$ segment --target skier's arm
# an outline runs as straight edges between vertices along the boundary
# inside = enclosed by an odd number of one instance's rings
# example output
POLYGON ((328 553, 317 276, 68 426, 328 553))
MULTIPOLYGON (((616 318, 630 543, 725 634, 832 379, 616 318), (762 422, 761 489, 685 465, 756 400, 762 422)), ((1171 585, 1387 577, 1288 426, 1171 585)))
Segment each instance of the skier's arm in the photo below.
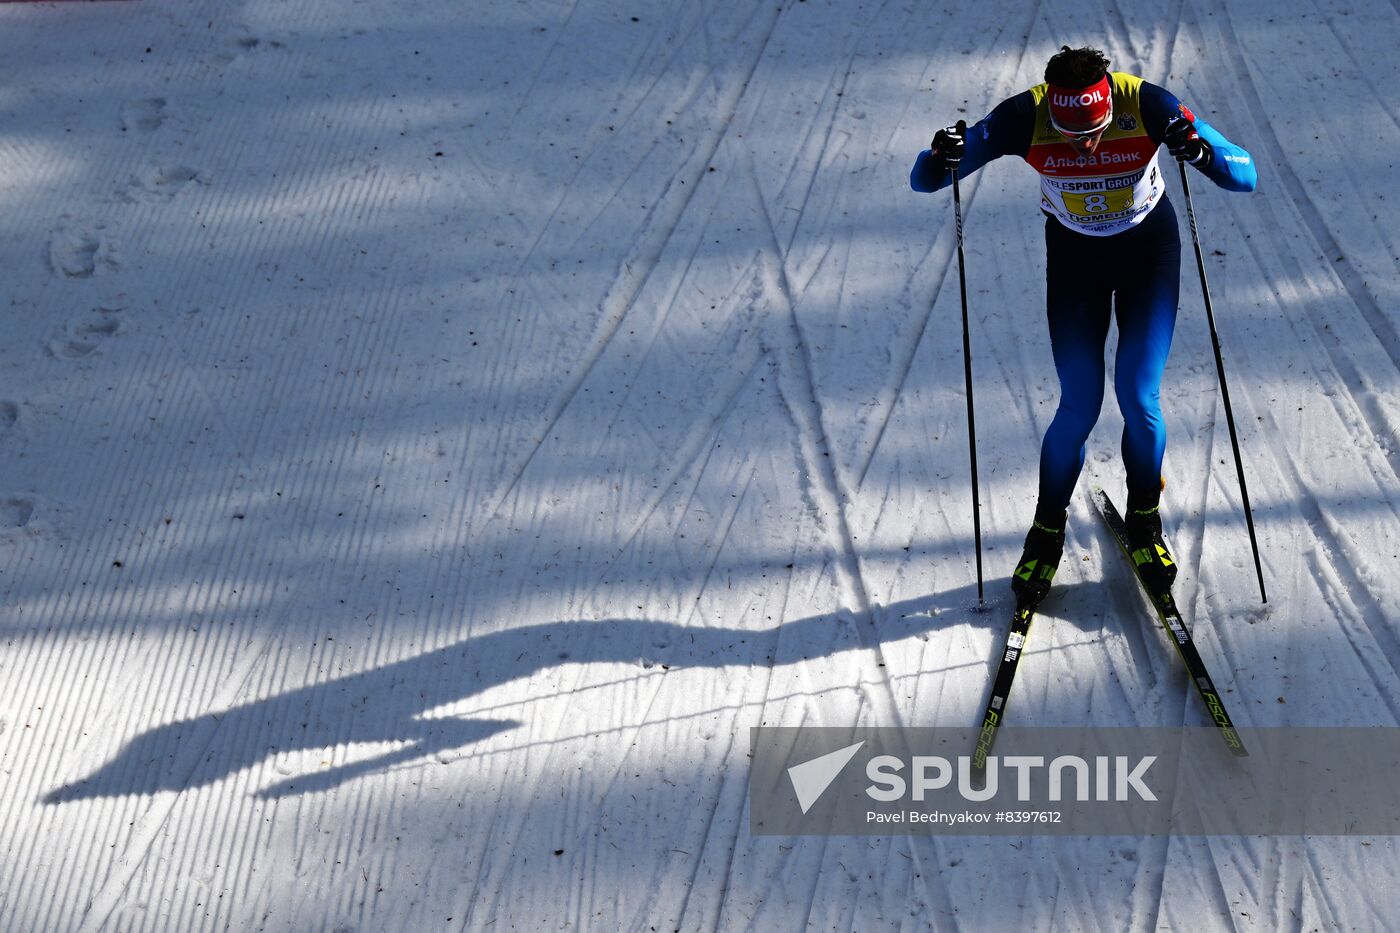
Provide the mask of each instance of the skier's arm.
POLYGON ((1248 192, 1255 190, 1257 183, 1257 173, 1255 165, 1249 152, 1228 140, 1212 126, 1198 117, 1194 122, 1197 133, 1210 144, 1214 152, 1210 166, 1202 171, 1221 187, 1231 191, 1248 192))
MULTIPOLYGON (((980 121, 967 129, 965 147, 959 166, 960 177, 966 177, 987 163, 1004 155, 1024 155, 1028 148, 1034 113, 1034 105, 1029 91, 1002 102, 980 121)), ((911 187, 918 192, 933 192, 950 185, 951 178, 943 159, 929 149, 925 149, 918 156, 910 176, 911 187)))
POLYGON ((1257 172, 1251 155, 1243 148, 1231 142, 1212 126, 1197 116, 1172 93, 1145 81, 1141 90, 1141 107, 1150 137, 1159 144, 1164 141, 1166 128, 1173 119, 1184 118, 1192 123, 1198 136, 1208 144, 1212 154, 1207 162, 1193 164, 1217 185, 1230 191, 1247 192, 1255 190, 1257 183, 1257 172))

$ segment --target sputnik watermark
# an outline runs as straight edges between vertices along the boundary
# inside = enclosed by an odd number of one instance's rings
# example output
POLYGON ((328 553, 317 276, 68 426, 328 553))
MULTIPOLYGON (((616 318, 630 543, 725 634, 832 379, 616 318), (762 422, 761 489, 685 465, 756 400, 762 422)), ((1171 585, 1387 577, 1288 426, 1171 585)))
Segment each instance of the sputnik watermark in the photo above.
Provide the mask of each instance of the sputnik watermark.
POLYGON ((1400 810, 1393 806, 1393 775, 1400 772, 1400 729, 1302 728, 1251 730, 1249 758, 1233 756, 1214 727, 1010 728, 998 732, 997 754, 979 759, 977 728, 756 728, 751 732, 750 828, 757 835, 936 833, 998 834, 1153 835, 1369 834, 1400 835, 1400 810))
POLYGON ((836 778, 855 754, 865 743, 860 742, 818 757, 788 769, 788 774, 803 814, 807 813, 836 778))
MULTIPOLYGON (((947 804, 959 801, 979 804, 1000 799, 1007 802, 1002 790, 1014 788, 1014 800, 1017 804, 1070 801, 1078 803, 1099 802, 1158 801, 1146 778, 1158 756, 1060 755, 1050 758, 1038 755, 989 756, 977 767, 975 756, 899 755, 877 754, 865 760, 863 796, 878 804, 921 803, 934 800, 947 804)), ((1060 810, 1006 809, 979 812, 962 809, 866 810, 866 824, 885 825, 976 826, 997 823, 1061 823, 1064 815, 1060 810)), ((787 775, 802 815, 808 814, 866 744, 862 740, 787 767, 787 775)))
POLYGON ((950 827, 1016 823, 1029 824, 1060 824, 1064 814, 1058 810, 1001 810, 990 812, 936 810, 932 811, 912 810, 885 812, 871 810, 866 812, 866 823, 893 825, 904 824, 915 825, 922 824, 941 825, 950 827))
MULTIPOLYGON (((908 762, 896 756, 882 755, 869 759, 864 770, 870 783, 864 791, 871 799, 885 803, 909 799, 922 803, 933 793, 953 787, 964 801, 983 802, 995 799, 1000 791, 1000 772, 1004 768, 1014 772, 1017 803, 1033 800, 1033 781, 1044 780, 1046 793, 1034 797, 1055 802, 1065 801, 1067 788, 1073 801, 1157 801, 1157 797, 1144 778, 1158 756, 1148 755, 1131 762, 1128 756, 1096 756, 1091 762, 1076 755, 1060 755, 1047 762, 1043 756, 987 757, 984 769, 975 769, 971 756, 958 756, 955 764, 942 756, 913 756, 908 762)), ((807 813, 865 743, 859 742, 790 767, 787 772, 803 814, 807 813)))
MULTIPOLYGON (((1125 802, 1130 800, 1157 801, 1157 797, 1145 781, 1146 774, 1157 759, 1155 755, 1142 756, 1132 763, 1128 756, 1095 756, 1091 762, 1077 755, 1060 755, 1047 762, 1044 756, 1023 756, 987 757, 984 777, 979 781, 970 756, 958 756, 956 768, 956 791, 964 801, 983 802, 997 799, 1000 789, 1000 772, 1003 767, 1015 772, 1016 802, 1042 799, 1058 802, 1068 799, 1078 802, 1125 802), (1044 781, 1045 794, 1032 793, 1034 781, 1044 781), (1067 772, 1072 796, 1066 797, 1067 772)), ((906 799, 923 802, 931 792, 946 790, 952 785, 954 766, 947 758, 936 756, 913 756, 909 764, 909 778, 904 777, 905 761, 896 756, 884 755, 870 759, 865 771, 872 784, 865 792, 874 800, 890 802, 906 799)))

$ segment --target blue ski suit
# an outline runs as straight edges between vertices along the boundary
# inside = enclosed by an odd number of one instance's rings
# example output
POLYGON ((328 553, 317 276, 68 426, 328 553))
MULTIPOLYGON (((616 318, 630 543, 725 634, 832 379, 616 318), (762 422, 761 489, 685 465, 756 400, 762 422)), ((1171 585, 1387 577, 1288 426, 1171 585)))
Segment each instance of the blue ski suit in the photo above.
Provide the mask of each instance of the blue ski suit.
MULTIPOLYGON (((1050 124, 1046 84, 1003 101, 968 131, 959 173, 964 177, 1004 154, 1022 157, 1041 175, 1041 208, 1046 215, 1047 311, 1052 350, 1061 390, 1060 403, 1041 447, 1038 516, 1063 515, 1083 466, 1086 442, 1101 410, 1106 372, 1104 352, 1111 316, 1116 312, 1119 331, 1114 388, 1125 420, 1122 448, 1130 500, 1155 503, 1163 482, 1161 472, 1166 436, 1160 405, 1160 385, 1173 334, 1178 304, 1181 245, 1176 218, 1168 200, 1157 155, 1168 122, 1179 114, 1192 121, 1199 136, 1213 146, 1212 160, 1201 171, 1216 184, 1230 191, 1253 191, 1257 178, 1252 157, 1194 114, 1171 93, 1133 75, 1110 73, 1114 119, 1092 155, 1080 155, 1050 124)), ((914 165, 910 181, 914 191, 933 192, 947 186, 951 179, 941 158, 924 149, 914 165)))

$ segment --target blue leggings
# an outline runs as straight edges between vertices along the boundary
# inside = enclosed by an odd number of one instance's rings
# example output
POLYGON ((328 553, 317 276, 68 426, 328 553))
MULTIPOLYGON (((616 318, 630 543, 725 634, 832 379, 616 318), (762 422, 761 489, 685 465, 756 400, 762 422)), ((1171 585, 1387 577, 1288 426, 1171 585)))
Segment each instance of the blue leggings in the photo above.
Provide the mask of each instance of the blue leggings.
POLYGON ((1177 315, 1181 245, 1175 213, 1165 197, 1144 221, 1130 230, 1110 237, 1091 237, 1071 231, 1052 218, 1046 218, 1048 320, 1054 360, 1061 386, 1060 405, 1045 435, 1041 452, 1038 514, 1064 514, 1085 460, 1085 444, 1098 418, 1104 396, 1105 368, 1104 350, 1115 303, 1119 336, 1116 359, 1115 391, 1125 422, 1121 446, 1130 498, 1155 502, 1159 493, 1166 434, 1160 406, 1160 385, 1177 315))

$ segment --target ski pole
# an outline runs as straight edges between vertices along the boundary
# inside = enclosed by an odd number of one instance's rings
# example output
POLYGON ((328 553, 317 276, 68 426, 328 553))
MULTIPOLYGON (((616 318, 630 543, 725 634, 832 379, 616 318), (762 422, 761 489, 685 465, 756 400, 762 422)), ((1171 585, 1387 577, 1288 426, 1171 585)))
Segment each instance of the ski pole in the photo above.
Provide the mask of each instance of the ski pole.
POLYGON ((1229 395, 1219 337, 1216 327, 1203 257, 1185 163, 1179 162, 1182 186, 1185 194, 1187 212, 1203 294, 1209 329, 1213 345, 1218 377, 1240 488, 1243 506, 1256 569, 1262 602, 1267 603, 1260 553, 1257 541, 1238 438, 1229 395))
MULTIPOLYGON (((981 550, 979 487, 976 452, 976 441, 970 337, 963 242, 963 229, 958 167, 956 163, 950 167, 952 179, 955 213, 957 252, 962 312, 963 346, 971 475, 976 567, 979 605, 983 604, 983 576, 981 550)), ((959 134, 965 138, 966 132, 966 122, 960 119, 956 125, 959 134)))

